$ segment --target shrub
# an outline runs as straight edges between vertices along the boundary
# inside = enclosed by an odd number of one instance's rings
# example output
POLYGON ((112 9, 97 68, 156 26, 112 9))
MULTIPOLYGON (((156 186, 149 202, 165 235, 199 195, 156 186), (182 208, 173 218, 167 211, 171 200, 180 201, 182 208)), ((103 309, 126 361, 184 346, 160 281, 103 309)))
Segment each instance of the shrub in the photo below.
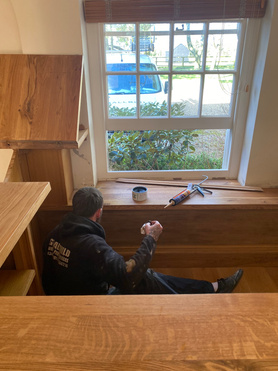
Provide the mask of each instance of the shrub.
POLYGON ((197 134, 192 130, 174 130, 170 131, 162 130, 155 131, 151 130, 148 131, 118 131, 108 134, 109 155, 110 169, 115 171, 138 170, 170 170, 183 169, 186 163, 186 155, 194 153, 195 149, 192 143, 197 134))

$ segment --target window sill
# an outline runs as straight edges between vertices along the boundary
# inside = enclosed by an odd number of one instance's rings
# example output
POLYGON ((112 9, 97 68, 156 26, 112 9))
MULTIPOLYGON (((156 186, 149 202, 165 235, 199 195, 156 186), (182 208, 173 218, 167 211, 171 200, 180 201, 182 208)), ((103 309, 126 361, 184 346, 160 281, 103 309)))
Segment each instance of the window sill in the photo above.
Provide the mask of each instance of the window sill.
MULTIPOLYGON (((263 192, 230 190, 211 189, 212 194, 206 194, 203 198, 200 194, 196 193, 174 207, 174 209, 191 209, 197 210, 214 209, 278 209, 278 188, 264 188, 263 192)), ((122 183, 114 181, 102 181, 97 184, 97 187, 103 194, 105 210, 147 210, 162 210, 171 198, 186 188, 186 186, 176 187, 170 186, 146 185, 148 198, 144 201, 138 202, 133 200, 132 195, 132 189, 139 184, 135 184, 122 183)), ((226 180, 218 181, 206 181, 206 186, 213 185, 221 185, 241 186, 238 182, 233 180, 229 181, 226 180)), ((173 209, 171 205, 168 209, 173 209)), ((194 184, 198 181, 192 181, 194 184)))

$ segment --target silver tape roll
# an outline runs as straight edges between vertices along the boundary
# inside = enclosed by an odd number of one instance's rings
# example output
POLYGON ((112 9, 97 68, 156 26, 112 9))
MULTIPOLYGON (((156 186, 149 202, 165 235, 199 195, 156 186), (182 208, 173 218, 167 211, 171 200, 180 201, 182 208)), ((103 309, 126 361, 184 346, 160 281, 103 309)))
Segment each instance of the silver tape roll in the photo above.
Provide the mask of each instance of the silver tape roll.
POLYGON ((138 201, 143 201, 147 199, 147 189, 146 187, 138 186, 136 187, 134 187, 132 191, 132 196, 133 200, 138 201))

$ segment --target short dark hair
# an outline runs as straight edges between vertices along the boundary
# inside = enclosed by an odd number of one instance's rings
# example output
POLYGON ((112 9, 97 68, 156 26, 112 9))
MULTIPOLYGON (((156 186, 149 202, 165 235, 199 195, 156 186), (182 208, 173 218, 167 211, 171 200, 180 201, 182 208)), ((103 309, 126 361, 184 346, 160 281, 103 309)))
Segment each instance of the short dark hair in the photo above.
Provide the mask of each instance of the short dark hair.
POLYGON ((97 210, 103 207, 103 198, 101 192, 97 189, 93 187, 86 187, 79 189, 75 194, 72 201, 73 205, 73 213, 80 216, 86 217, 90 217, 94 215, 97 210))

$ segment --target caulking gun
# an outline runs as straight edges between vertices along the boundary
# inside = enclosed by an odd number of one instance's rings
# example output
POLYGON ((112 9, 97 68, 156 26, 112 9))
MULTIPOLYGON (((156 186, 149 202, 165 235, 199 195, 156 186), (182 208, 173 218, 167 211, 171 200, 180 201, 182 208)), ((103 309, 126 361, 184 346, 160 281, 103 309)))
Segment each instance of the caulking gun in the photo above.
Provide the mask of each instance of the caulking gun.
POLYGON ((181 202, 182 201, 190 195, 197 191, 204 197, 204 191, 212 194, 212 191, 209 190, 204 188, 200 187, 201 184, 208 179, 208 176, 204 176, 207 178, 203 180, 200 183, 192 185, 192 183, 189 183, 186 189, 182 191, 169 200, 169 203, 163 208, 167 208, 169 206, 174 206, 181 202))

